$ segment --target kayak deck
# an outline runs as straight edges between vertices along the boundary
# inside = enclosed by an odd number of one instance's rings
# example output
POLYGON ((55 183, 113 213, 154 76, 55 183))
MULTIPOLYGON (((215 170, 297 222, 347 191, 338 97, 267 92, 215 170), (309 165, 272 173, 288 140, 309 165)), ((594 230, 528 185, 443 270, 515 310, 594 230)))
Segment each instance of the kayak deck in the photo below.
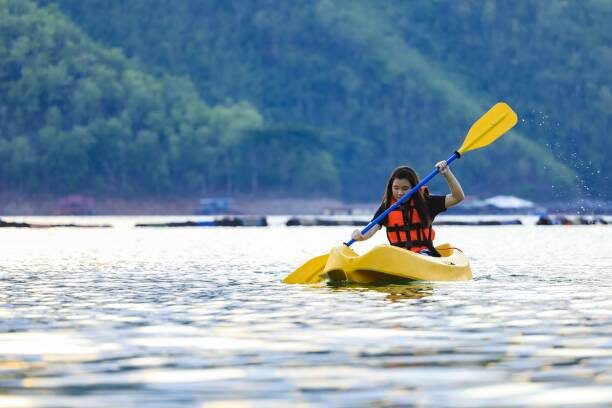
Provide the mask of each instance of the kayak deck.
POLYGON ((464 281, 473 279, 468 259, 462 252, 448 244, 442 244, 436 248, 442 257, 432 257, 419 254, 400 248, 389 245, 379 245, 360 256, 347 246, 333 248, 320 275, 332 281, 344 281, 358 283, 373 283, 397 280, 454 281, 464 281))

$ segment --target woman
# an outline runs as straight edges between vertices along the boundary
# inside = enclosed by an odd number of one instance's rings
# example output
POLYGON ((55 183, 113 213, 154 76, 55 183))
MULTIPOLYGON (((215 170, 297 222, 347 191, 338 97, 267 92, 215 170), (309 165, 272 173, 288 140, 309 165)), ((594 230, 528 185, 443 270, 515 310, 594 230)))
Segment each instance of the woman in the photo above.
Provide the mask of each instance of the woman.
MULTIPOLYGON (((462 201, 465 197, 462 188, 445 161, 441 161, 435 165, 445 178, 450 188, 450 194, 444 195, 430 195, 428 189, 424 186, 410 198, 392 211, 382 220, 365 234, 361 234, 360 230, 353 231, 352 240, 361 241, 369 239, 385 225, 387 233, 387 237, 391 245, 401 247, 427 256, 440 256, 433 246, 433 241, 435 234, 432 225, 434 218, 440 213, 462 201)), ((395 169, 389 178, 381 204, 373 218, 376 218, 397 201, 407 192, 419 183, 418 174, 411 168, 404 165, 395 169)))

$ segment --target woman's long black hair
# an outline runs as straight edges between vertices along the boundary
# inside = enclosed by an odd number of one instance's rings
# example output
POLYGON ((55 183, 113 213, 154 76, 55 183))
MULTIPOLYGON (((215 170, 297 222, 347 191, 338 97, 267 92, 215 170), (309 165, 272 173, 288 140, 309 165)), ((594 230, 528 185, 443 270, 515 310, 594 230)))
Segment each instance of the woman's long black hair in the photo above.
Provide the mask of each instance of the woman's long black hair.
MULTIPOLYGON (((412 168, 405 166, 400 166, 393 170, 388 180, 384 196, 383 195, 382 203, 385 209, 390 208, 393 197, 392 185, 395 178, 408 180, 412 188, 419 183, 419 178, 416 172, 412 168)), ((411 198, 414 199, 414 206, 415 206, 420 218, 425 225, 426 228, 431 226, 432 220, 426 205, 426 199, 429 194, 428 192, 423 193, 420 189, 419 191, 415 192, 411 198)))

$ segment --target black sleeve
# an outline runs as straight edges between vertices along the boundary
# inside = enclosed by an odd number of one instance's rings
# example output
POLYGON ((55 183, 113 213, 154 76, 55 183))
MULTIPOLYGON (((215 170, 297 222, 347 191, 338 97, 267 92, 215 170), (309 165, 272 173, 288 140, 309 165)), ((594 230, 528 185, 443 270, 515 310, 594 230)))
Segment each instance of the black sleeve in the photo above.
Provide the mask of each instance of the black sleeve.
MULTIPOLYGON (((385 211, 384 205, 381 202, 381 204, 377 210, 371 221, 372 221, 385 211)), ((384 226, 386 219, 386 217, 385 216, 377 225, 384 226)))
POLYGON ((445 202, 446 195, 430 195, 427 199, 427 206, 432 220, 440 213, 446 211, 445 202))

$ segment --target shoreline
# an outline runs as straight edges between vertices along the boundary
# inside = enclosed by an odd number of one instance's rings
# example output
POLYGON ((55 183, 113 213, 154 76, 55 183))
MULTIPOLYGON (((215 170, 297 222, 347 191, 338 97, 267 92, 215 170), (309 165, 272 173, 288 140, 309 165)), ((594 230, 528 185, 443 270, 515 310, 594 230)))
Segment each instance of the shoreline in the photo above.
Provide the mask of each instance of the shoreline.
MULTIPOLYGON (((207 213, 202 213, 199 198, 164 199, 127 199, 119 198, 95 199, 91 213, 66 213, 61 211, 58 198, 36 198, 0 197, 0 217, 29 216, 64 216, 79 215, 110 216, 160 216, 245 215, 327 215, 372 216, 379 204, 375 202, 369 203, 359 202, 349 203, 331 198, 251 198, 247 197, 230 199, 230 210, 207 213)), ((538 215, 545 213, 552 215, 586 216, 593 215, 612 215, 612 203, 596 202, 586 204, 582 199, 571 202, 558 202, 540 205, 531 209, 494 209, 488 208, 481 211, 459 206, 451 209, 447 215, 512 215, 527 214, 538 215)))
POLYGON ((272 198, 245 198, 232 198, 230 211, 207 214, 202 213, 199 198, 168 199, 96 199, 92 209, 91 213, 63 213, 57 198, 44 198, 36 199, 26 198, 0 199, 0 216, 61 216, 68 215, 123 216, 188 215, 192 216, 207 215, 264 215, 309 214, 318 215, 336 211, 340 212, 351 211, 356 215, 374 213, 378 203, 353 203, 347 204, 335 199, 325 198, 309 199, 287 198, 278 199, 272 198))

